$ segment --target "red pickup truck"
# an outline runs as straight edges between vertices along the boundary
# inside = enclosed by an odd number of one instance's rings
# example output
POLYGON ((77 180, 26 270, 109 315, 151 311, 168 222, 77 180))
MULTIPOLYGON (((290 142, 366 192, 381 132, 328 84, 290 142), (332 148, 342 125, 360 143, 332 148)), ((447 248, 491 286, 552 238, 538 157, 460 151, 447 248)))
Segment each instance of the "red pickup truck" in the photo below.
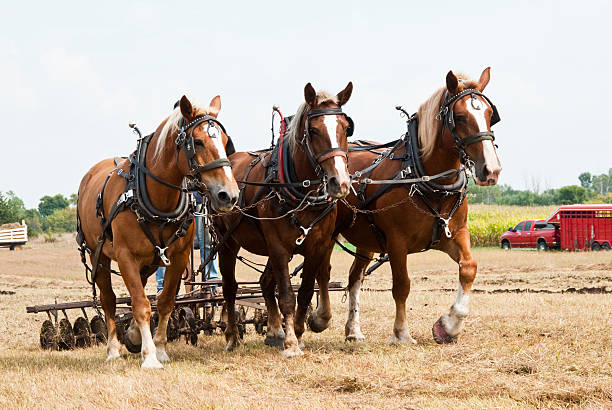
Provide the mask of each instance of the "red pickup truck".
POLYGON ((535 248, 542 251, 551 248, 558 248, 560 243, 560 234, 559 229, 555 225, 544 220, 525 220, 516 225, 514 228, 510 227, 501 237, 501 245, 502 249, 508 250, 512 248, 535 248))

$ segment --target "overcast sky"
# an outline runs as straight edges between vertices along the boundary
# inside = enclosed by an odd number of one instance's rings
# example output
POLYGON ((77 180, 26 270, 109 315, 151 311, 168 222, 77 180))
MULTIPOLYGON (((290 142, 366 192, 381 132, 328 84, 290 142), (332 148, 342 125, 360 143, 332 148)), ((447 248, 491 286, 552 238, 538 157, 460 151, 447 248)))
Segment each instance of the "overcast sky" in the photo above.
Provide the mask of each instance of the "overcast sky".
POLYGON ((220 117, 240 151, 266 147, 270 138, 270 110, 275 103, 288 115, 302 102, 305 83, 337 93, 353 80, 355 89, 345 109, 356 122, 355 137, 387 141, 401 136, 405 126, 393 107, 399 103, 413 113, 443 82, 449 69, 477 78, 485 67, 491 66, 491 81, 485 92, 497 105, 503 121, 494 127, 503 169, 498 182, 518 188, 552 188, 576 183, 579 172, 603 173, 612 167, 612 135, 609 118, 612 114, 611 25, 612 7, 605 1, 496 2, 488 1, 351 2, 313 1, 279 3, 224 1, 162 2, 3 2, 0 20, 0 114, 2 122, 0 173, 0 191, 12 190, 32 208, 42 195, 75 193, 83 174, 102 158, 129 154, 135 147, 135 138, 126 125, 135 121, 143 131, 150 132, 170 113, 173 103, 185 93, 206 104, 219 93, 223 102, 220 117))

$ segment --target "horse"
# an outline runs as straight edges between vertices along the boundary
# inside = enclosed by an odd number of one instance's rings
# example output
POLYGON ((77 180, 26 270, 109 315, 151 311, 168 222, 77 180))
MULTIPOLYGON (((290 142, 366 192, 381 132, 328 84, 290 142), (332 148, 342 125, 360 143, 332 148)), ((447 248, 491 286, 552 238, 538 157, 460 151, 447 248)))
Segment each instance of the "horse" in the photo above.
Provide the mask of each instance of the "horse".
MULTIPOLYGON (((471 254, 470 236, 467 226, 468 205, 465 200, 467 180, 466 170, 471 169, 476 185, 496 185, 501 168, 490 126, 499 121, 497 109, 483 92, 490 79, 490 66, 482 72, 479 81, 473 81, 449 71, 446 77, 446 86, 437 90, 419 109, 417 114, 408 120, 409 132, 395 143, 349 147, 350 174, 381 181, 379 185, 360 178, 358 194, 351 194, 339 205, 336 232, 356 247, 355 258, 350 268, 347 288, 349 295, 348 317, 345 327, 346 341, 364 341, 359 319, 359 294, 365 271, 375 253, 387 253, 392 268, 392 294, 395 302, 396 312, 392 335, 389 339, 390 344, 417 343, 410 334, 406 314, 406 300, 410 291, 410 281, 406 267, 407 255, 428 249, 435 249, 445 252, 459 265, 459 282, 456 300, 448 311, 437 320, 431 330, 436 343, 451 343, 456 341, 469 310, 470 291, 477 272, 477 263, 471 254), (390 148, 383 151, 370 148, 390 148)), ((330 317, 329 297, 322 297, 317 310, 330 317)), ((316 280, 327 281, 331 267, 327 266, 316 280)))
POLYGON ((314 277, 321 263, 329 263, 333 246, 331 238, 335 224, 336 200, 346 196, 351 188, 347 165, 347 136, 353 129, 352 120, 340 109, 351 97, 353 86, 350 81, 336 96, 322 91, 316 92, 310 83, 306 84, 304 91, 305 102, 300 106, 290 123, 286 135, 281 137, 273 150, 252 153, 239 152, 230 156, 235 175, 242 178, 239 206, 251 209, 239 216, 228 214, 216 218, 215 226, 219 234, 223 235, 219 252, 219 263, 223 281, 223 290, 228 318, 225 334, 228 352, 237 347, 240 342, 236 322, 235 301, 237 289, 235 267, 238 250, 242 247, 252 253, 269 257, 265 276, 272 284, 261 283, 268 313, 268 324, 266 344, 283 348, 282 357, 294 357, 302 354, 299 340, 304 331, 303 327, 294 327, 294 322, 303 323, 306 309, 295 311, 295 297, 288 270, 288 263, 296 252, 304 256, 303 280, 298 299, 311 299, 314 289, 314 277), (275 296, 275 286, 278 285, 278 305, 275 296), (282 327, 281 312, 285 322, 285 331, 282 327))
POLYGON ((206 193, 212 207, 219 212, 229 212, 236 203, 239 192, 225 150, 229 140, 224 128, 217 118, 221 105, 220 96, 214 97, 207 108, 196 106, 184 95, 172 112, 157 128, 153 134, 138 139, 138 149, 127 159, 106 159, 93 166, 83 177, 78 191, 77 218, 78 235, 84 264, 86 250, 90 253, 92 283, 95 300, 95 284, 100 290, 100 301, 107 323, 107 361, 120 358, 115 319, 116 297, 111 285, 110 266, 111 260, 117 261, 121 275, 131 297, 133 318, 124 341, 129 351, 142 353, 142 368, 163 368, 162 363, 170 361, 166 351, 166 331, 169 316, 173 309, 180 278, 187 264, 193 239, 193 205, 187 191, 196 189, 206 193), (153 340, 150 327, 151 305, 144 289, 148 276, 153 273, 158 265, 167 266, 163 289, 157 298, 158 327, 153 340))

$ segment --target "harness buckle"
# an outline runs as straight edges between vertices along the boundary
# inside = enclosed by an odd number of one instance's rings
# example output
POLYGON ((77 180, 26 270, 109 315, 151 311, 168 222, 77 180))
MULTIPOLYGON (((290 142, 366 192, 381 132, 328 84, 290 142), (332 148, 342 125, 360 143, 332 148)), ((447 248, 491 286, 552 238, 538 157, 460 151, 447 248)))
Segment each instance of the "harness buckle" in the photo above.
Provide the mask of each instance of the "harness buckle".
POLYGON ((168 247, 162 248, 158 246, 156 246, 156 248, 158 252, 158 254, 163 263, 168 266, 169 265, 172 263, 170 261, 165 254, 168 247))
POLYGON ((450 217, 446 219, 440 217, 440 219, 443 223, 443 227, 445 232, 446 237, 450 239, 451 237, 452 239, 452 234, 449 228, 450 217))
POLYGON ((421 177, 422 181, 426 182, 431 180, 431 177, 427 175, 425 175, 421 177))
POLYGON ((313 228, 311 227, 306 228, 302 226, 298 227, 301 229, 303 233, 296 239, 295 244, 299 246, 303 243, 310 230, 313 228))

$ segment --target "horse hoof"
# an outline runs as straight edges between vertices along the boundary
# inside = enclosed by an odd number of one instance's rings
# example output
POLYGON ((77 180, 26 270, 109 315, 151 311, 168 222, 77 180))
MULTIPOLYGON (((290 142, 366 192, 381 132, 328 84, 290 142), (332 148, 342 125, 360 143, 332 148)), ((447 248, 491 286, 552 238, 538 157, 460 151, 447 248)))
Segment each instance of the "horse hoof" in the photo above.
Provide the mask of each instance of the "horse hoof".
POLYGON ((445 344, 456 343, 457 339, 457 336, 451 336, 447 333, 442 324, 442 319, 440 318, 435 323, 432 328, 432 334, 435 341, 439 344, 445 344))
POLYGON ((268 334, 265 339, 264 342, 265 345, 273 347, 282 348, 284 347, 284 337, 280 337, 268 334))
POLYGON ((124 344, 127 350, 131 353, 140 353, 141 351, 142 345, 140 344, 136 344, 132 343, 128 335, 126 334, 124 338, 124 344))
POLYGON ((350 334, 345 337, 345 341, 347 342, 362 343, 365 341, 365 336, 361 334, 350 334))
POLYGON ((116 350, 112 350, 114 351, 109 351, 106 360, 107 362, 116 360, 120 359, 120 355, 118 351, 116 350))
POLYGON ((393 335, 389 337, 388 342, 389 345, 396 345, 396 346, 408 344, 416 345, 417 343, 409 334, 398 337, 394 334, 393 335))
POLYGON ((240 345, 240 341, 238 340, 231 340, 227 342, 225 349, 228 352, 230 352, 236 349, 240 345))
POLYGON ((170 362, 170 359, 166 351, 161 349, 156 351, 156 356, 159 362, 162 363, 166 363, 170 362))
POLYGON ((163 366, 157 358, 153 355, 151 355, 143 361, 142 366, 141 364, 141 369, 163 369, 163 366))
POLYGON ((330 320, 324 320, 318 319, 318 318, 313 312, 313 314, 309 316, 307 323, 310 330, 316 333, 319 333, 323 331, 329 327, 330 320))
POLYGON ((304 353, 300 350, 299 346, 294 346, 296 347, 291 347, 286 349, 282 351, 281 355, 285 358, 291 358, 303 355, 304 353))

